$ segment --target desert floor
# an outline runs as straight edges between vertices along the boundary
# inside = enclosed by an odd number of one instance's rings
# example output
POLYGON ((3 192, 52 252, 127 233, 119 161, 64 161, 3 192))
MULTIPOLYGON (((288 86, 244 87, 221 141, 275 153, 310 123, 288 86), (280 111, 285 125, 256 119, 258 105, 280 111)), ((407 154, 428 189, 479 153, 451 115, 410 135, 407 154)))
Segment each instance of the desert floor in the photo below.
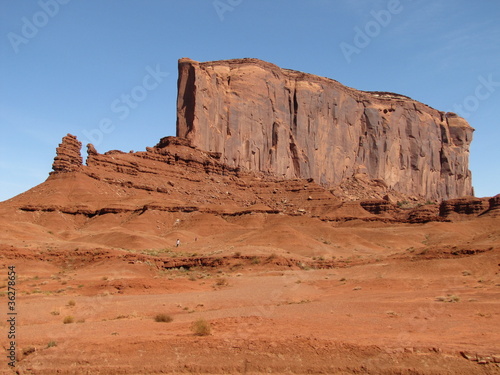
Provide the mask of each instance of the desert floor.
MULTIPOLYGON (((260 244, 248 245, 249 240, 236 245, 237 232, 226 231, 183 241, 180 247, 167 250, 69 249, 67 242, 52 242, 50 247, 22 245, 22 240, 1 248, 3 311, 7 314, 7 267, 14 264, 16 273, 16 335, 17 367, 11 370, 4 355, 0 373, 39 374, 173 374, 182 373, 227 374, 239 373, 312 374, 500 374, 500 348, 500 254, 498 220, 485 218, 453 223, 431 223, 419 225, 368 224, 355 221, 331 228, 318 251, 301 252, 300 236, 287 234, 277 243, 282 226, 261 228, 260 244), (210 325, 210 334, 203 336, 196 335, 191 326, 201 318, 210 325), (172 322, 155 322, 157 314, 168 314, 172 322), (215 265, 202 259, 220 260, 215 265)), ((9 326, 5 317, 1 322, 5 350, 9 326)))

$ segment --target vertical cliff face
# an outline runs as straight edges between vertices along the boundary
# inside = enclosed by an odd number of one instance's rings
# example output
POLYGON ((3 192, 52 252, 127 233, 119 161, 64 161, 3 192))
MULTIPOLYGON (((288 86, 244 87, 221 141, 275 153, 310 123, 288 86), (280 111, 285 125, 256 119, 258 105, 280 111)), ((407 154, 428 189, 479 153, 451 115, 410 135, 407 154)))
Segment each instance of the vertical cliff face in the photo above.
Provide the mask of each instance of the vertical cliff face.
POLYGON ((188 59, 180 59, 179 64, 177 115, 177 136, 190 139, 194 147, 221 154, 221 160, 229 166, 268 173, 285 178, 312 178, 323 185, 335 187, 353 178, 378 181, 390 191, 423 199, 445 199, 472 194, 471 175, 468 167, 469 149, 473 130, 465 120, 453 114, 440 112, 402 95, 378 92, 363 92, 346 87, 334 80, 280 68, 272 64, 254 59, 229 60, 201 63, 188 59))

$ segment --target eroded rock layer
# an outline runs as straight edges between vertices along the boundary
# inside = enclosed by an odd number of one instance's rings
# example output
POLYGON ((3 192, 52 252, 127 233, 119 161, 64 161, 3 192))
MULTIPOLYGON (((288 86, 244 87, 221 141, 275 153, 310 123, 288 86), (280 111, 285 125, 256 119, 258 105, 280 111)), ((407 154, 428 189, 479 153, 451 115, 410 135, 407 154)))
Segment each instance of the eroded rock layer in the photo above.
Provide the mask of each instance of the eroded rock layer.
POLYGON ((177 116, 177 136, 189 139, 194 147, 218 154, 221 162, 231 168, 239 168, 267 173, 282 178, 312 178, 319 184, 333 188, 350 185, 350 179, 373 181, 385 192, 400 194, 419 199, 439 200, 472 195, 471 174, 468 168, 469 150, 473 130, 465 120, 451 113, 443 113, 402 95, 378 92, 363 92, 349 88, 333 80, 286 69, 255 59, 243 59, 200 63, 186 58, 179 61, 177 116))
POLYGON ((58 145, 60 146, 56 149, 56 156, 53 163, 53 173, 62 172, 72 172, 80 170, 82 166, 82 159, 80 151, 82 146, 81 142, 77 140, 76 136, 69 134, 62 138, 62 142, 58 145))
POLYGON ((90 218, 108 214, 141 214, 145 212, 196 212, 225 217, 259 213, 311 217, 327 222, 338 222, 354 220, 391 222, 420 223, 435 221, 461 220, 498 210, 498 196, 491 199, 468 197, 443 201, 440 205, 430 202, 425 205, 416 201, 392 201, 391 196, 387 196, 383 199, 371 197, 378 194, 374 185, 363 185, 363 181, 349 181, 354 186, 350 193, 363 197, 354 201, 318 184, 311 179, 284 179, 228 166, 220 161, 220 153, 203 151, 194 147, 188 139, 173 137, 162 138, 155 147, 146 147, 146 151, 131 152, 127 153, 117 150, 112 150, 100 155, 91 144, 87 145, 86 165, 82 165, 81 144, 73 135, 68 134, 57 149, 52 172, 47 181, 14 199, 21 210, 31 212, 56 212, 73 215, 82 215, 90 218))

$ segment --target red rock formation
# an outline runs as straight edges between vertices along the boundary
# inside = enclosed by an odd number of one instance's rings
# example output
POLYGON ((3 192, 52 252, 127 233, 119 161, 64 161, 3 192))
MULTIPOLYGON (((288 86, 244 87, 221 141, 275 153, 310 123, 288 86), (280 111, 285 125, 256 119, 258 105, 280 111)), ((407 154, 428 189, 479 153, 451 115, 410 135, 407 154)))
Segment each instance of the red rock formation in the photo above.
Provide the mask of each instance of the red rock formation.
POLYGON ((394 213, 397 209, 395 205, 385 200, 381 200, 373 199, 372 200, 368 200, 360 201, 360 204, 362 208, 373 214, 377 215, 387 213, 394 213))
POLYGON ((500 194, 497 195, 489 199, 489 207, 487 211, 484 213, 486 213, 491 216, 500 216, 500 194))
POLYGON ((201 63, 188 59, 180 59, 179 64, 177 113, 177 136, 189 139, 194 147, 220 154, 222 162, 230 167, 263 172, 286 178, 312 178, 320 184, 335 188, 354 176, 380 181, 387 192, 394 192, 422 199, 444 199, 472 195, 471 176, 468 166, 469 147, 473 130, 465 120, 451 113, 445 114, 404 96, 390 93, 357 91, 330 79, 280 68, 272 64, 254 59, 244 59, 201 63))
POLYGON ((108 214, 141 215, 146 212, 196 212, 224 217, 246 215, 256 213, 274 215, 303 216, 327 222, 343 222, 353 220, 389 222, 419 223, 468 219, 486 213, 497 216, 500 205, 500 195, 490 199, 469 197, 444 201, 441 205, 435 204, 419 207, 416 201, 397 204, 391 196, 381 199, 352 200, 352 195, 364 187, 370 189, 384 184, 375 181, 373 186, 357 185, 346 195, 338 195, 336 191, 324 187, 309 179, 283 179, 257 172, 245 171, 238 167, 232 168, 221 162, 219 153, 203 151, 192 146, 189 140, 175 137, 165 137, 154 147, 146 147, 146 151, 124 153, 115 149, 100 155, 91 144, 87 147, 88 155, 86 165, 82 165, 80 150, 81 144, 74 136, 66 135, 58 149, 54 164, 54 169, 47 181, 9 201, 21 211, 47 213, 55 212, 91 218, 108 214))
POLYGON ((440 216, 445 217, 455 214, 475 216, 479 215, 487 210, 490 206, 487 198, 465 197, 443 201, 440 206, 440 216))
POLYGON ((426 205, 414 208, 408 213, 406 217, 406 221, 410 223, 424 223, 434 221, 443 221, 444 219, 439 216, 439 205, 435 204, 426 205))
POLYGON ((60 173, 77 171, 81 169, 83 162, 80 151, 83 144, 77 140, 76 136, 69 134, 62 138, 62 142, 56 150, 56 156, 54 159, 53 165, 52 167, 54 171, 50 173, 60 173))

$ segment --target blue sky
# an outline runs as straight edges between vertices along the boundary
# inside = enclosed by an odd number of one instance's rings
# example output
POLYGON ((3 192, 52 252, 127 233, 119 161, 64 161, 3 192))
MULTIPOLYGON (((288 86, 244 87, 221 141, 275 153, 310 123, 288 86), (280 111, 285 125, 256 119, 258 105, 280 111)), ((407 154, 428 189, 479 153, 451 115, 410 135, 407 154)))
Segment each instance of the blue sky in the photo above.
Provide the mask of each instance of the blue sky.
POLYGON ((500 120, 498 115, 500 94, 500 2, 485 0, 156 0, 0 0, 0 200, 8 199, 44 181, 50 172, 57 145, 66 133, 75 134, 85 144, 92 141, 100 153, 113 149, 138 151, 154 145, 162 136, 175 135, 177 60, 184 56, 200 61, 253 57, 272 62, 279 66, 332 78, 348 86, 363 90, 388 91, 404 94, 440 110, 456 112, 465 117, 475 129, 470 161, 476 196, 490 196, 500 193, 500 120))

